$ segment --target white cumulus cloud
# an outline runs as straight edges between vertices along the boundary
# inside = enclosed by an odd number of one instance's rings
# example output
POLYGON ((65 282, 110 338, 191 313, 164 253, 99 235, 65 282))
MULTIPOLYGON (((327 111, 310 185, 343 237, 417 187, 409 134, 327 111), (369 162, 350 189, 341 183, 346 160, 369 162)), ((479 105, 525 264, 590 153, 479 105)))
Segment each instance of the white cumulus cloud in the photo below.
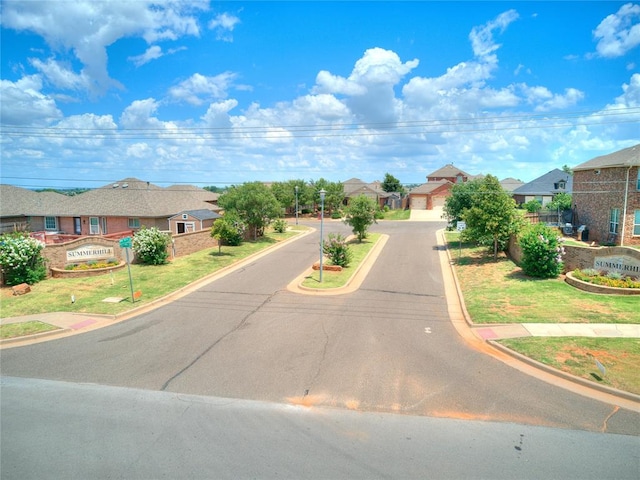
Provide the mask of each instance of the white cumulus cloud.
POLYGON ((598 41, 596 48, 597 54, 602 57, 611 58, 622 56, 640 44, 640 5, 629 3, 622 6, 617 12, 606 17, 593 32, 594 39, 598 41))
POLYGON ((236 76, 233 72, 226 72, 215 76, 207 76, 197 73, 175 86, 170 88, 169 94, 175 101, 182 101, 194 105, 201 105, 207 101, 217 99, 226 98, 229 87, 230 88, 236 76))

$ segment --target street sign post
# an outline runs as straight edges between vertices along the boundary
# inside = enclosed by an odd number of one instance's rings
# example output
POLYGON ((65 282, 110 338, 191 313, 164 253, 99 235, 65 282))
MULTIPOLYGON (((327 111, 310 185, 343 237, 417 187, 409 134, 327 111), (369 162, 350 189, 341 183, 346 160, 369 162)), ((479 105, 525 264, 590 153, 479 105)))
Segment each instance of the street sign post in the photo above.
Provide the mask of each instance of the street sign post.
POLYGON ((130 283, 130 287, 132 303, 135 303, 135 299, 134 295, 132 278, 131 273, 130 267, 129 250, 132 246, 132 241, 131 237, 124 237, 119 240, 119 246, 125 249, 126 259, 127 266, 130 283))
MULTIPOLYGON (((456 225, 456 228, 459 233, 460 233, 466 229, 466 222, 464 221, 458 221, 456 225)), ((461 238, 459 235, 459 260, 461 256, 461 238)))

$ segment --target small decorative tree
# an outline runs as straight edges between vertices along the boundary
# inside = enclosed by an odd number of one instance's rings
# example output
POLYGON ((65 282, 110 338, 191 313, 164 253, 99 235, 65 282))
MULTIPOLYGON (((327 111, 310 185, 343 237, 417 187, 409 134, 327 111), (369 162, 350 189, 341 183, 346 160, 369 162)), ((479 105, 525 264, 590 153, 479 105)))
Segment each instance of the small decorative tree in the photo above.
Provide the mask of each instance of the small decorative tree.
POLYGON ((155 227, 150 228, 143 228, 134 234, 132 247, 137 257, 142 263, 150 265, 161 265, 167 263, 168 255, 167 248, 171 240, 169 235, 160 231, 155 227))
POLYGON ((213 237, 217 240, 219 249, 217 253, 221 254, 221 245, 237 246, 241 244, 244 236, 245 226, 238 216, 229 211, 223 217, 216 220, 212 226, 211 235, 213 237))
POLYGON ((14 233, 10 234, 5 234, 0 236, 0 266, 4 273, 6 284, 11 286, 23 283, 34 284, 46 278, 46 269, 42 253, 44 246, 41 242, 31 237, 26 233, 14 233))
POLYGON ((353 255, 343 235, 330 233, 327 240, 323 244, 323 253, 328 256, 329 259, 332 264, 340 266, 344 268, 349 266, 353 255))
POLYGON ((521 267, 524 273, 532 277, 541 278, 555 278, 561 273, 563 268, 562 257, 564 250, 560 243, 560 239, 557 233, 551 228, 543 224, 534 224, 527 228, 523 233, 519 241, 520 246, 522 249, 522 255, 521 267))
POLYGON ((360 195, 357 197, 352 199, 350 203, 345 209, 345 214, 344 223, 352 227, 352 231, 357 237, 360 243, 367 235, 367 231, 370 225, 377 223, 375 217, 377 206, 375 200, 364 195, 360 195))

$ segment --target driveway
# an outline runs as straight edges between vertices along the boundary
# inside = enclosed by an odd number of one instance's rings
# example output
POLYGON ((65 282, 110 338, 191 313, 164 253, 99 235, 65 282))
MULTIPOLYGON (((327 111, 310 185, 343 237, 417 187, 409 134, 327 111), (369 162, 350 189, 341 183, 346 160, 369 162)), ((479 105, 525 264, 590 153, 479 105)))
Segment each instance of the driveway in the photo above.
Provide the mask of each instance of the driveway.
POLYGON ((443 207, 435 207, 431 210, 420 210, 412 209, 409 221, 422 221, 439 222, 443 222, 443 207))

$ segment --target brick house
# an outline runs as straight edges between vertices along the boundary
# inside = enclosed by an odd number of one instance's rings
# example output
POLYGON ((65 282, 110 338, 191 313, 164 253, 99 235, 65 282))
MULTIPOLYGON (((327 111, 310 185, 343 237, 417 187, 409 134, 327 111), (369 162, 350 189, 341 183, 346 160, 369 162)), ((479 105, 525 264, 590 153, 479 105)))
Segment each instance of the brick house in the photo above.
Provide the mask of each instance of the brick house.
POLYGON ((608 243, 622 246, 629 245, 640 245, 640 144, 631 147, 594 158, 575 167, 573 179, 573 202, 579 224, 585 225, 589 232, 589 240, 601 243, 608 243))
POLYGON ((422 210, 426 209, 430 210, 444 206, 446 199, 451 193, 452 184, 461 183, 483 177, 479 175, 471 175, 459 169, 452 164, 448 164, 426 176, 427 182, 412 189, 409 193, 409 205, 411 209, 422 210))
MULTIPOLYGON (((135 231, 143 227, 156 227, 161 230, 169 230, 169 218, 181 212, 205 210, 217 211, 217 194, 189 185, 176 185, 164 188, 135 178, 128 178, 71 197, 51 192, 34 192, 30 190, 8 185, 0 185, 0 221, 5 225, 20 224, 23 230, 25 226, 28 231, 60 236, 67 235, 75 236, 104 235, 127 231, 135 231)), ((202 223, 198 222, 194 224, 197 230, 202 223)))

